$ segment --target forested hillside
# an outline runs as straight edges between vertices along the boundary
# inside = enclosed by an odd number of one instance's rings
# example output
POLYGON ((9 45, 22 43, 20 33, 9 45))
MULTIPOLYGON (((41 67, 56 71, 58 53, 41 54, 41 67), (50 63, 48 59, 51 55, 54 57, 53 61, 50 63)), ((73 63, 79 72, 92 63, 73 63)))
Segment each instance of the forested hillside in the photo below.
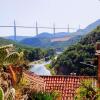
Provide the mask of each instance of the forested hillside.
MULTIPOLYGON (((15 46, 17 51, 19 52, 23 51, 25 55, 24 54, 26 60, 27 59, 28 61, 32 61, 41 59, 46 57, 51 57, 55 55, 55 50, 50 48, 48 49, 37 48, 33 48, 29 46, 24 45, 14 42, 14 41, 2 38, 0 38, 0 46, 2 46, 12 44, 15 46)), ((49 59, 50 58, 48 58, 48 59, 49 59)))
POLYGON ((32 37, 34 38, 27 38, 20 42, 22 44, 24 44, 30 46, 42 48, 52 48, 57 49, 58 48, 63 49, 71 45, 76 43, 80 40, 81 36, 80 35, 76 35, 78 36, 75 36, 70 39, 69 40, 60 42, 61 41, 51 42, 51 39, 49 38, 42 38, 44 37, 40 38, 39 37, 37 38, 32 37))
POLYGON ((60 55, 59 55, 57 59, 53 60, 52 65, 55 69, 57 74, 62 74, 69 75, 71 73, 76 73, 78 75, 92 75, 90 76, 96 75, 97 65, 97 63, 95 55, 95 45, 97 41, 100 41, 100 26, 98 26, 95 30, 91 32, 82 39, 76 44, 67 48, 67 50, 66 50, 60 55))
POLYGON ((14 45, 18 50, 18 48, 25 49, 32 49, 32 47, 21 44, 15 42, 11 40, 5 39, 0 37, 0 46, 12 44, 14 44, 14 45))

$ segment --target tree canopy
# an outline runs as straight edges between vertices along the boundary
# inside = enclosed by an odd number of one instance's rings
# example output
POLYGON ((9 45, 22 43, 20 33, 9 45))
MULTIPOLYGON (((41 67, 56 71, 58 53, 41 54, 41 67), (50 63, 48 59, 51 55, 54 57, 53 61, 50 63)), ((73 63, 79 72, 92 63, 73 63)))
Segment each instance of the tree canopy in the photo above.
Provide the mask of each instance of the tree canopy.
POLYGON ((94 62, 96 62, 95 51, 95 45, 97 41, 100 41, 100 26, 98 26, 98 27, 83 38, 76 44, 69 47, 60 55, 59 55, 57 59, 53 60, 52 65, 55 69, 57 73, 57 74, 61 74, 61 73, 66 75, 70 75, 69 74, 74 72, 75 73, 78 75, 96 75, 97 70, 95 69, 97 69, 97 65, 95 64, 98 64, 94 62), (86 64, 82 64, 79 62, 86 62, 86 63, 91 65, 91 64, 95 66, 84 65, 86 64))

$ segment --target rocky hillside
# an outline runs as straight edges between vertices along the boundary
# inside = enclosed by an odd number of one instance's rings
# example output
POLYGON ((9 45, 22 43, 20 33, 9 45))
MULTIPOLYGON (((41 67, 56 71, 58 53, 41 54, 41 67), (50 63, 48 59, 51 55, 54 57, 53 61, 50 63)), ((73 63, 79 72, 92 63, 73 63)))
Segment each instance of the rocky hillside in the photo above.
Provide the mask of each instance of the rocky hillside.
POLYGON ((90 76, 96 75, 97 68, 96 64, 97 65, 96 59, 95 56, 95 45, 97 41, 100 41, 100 26, 98 26, 98 27, 83 38, 76 44, 67 48, 68 49, 64 51, 57 59, 53 60, 52 66, 54 67, 57 73, 58 74, 62 74, 69 75, 71 73, 76 73, 78 75, 92 75, 90 76))

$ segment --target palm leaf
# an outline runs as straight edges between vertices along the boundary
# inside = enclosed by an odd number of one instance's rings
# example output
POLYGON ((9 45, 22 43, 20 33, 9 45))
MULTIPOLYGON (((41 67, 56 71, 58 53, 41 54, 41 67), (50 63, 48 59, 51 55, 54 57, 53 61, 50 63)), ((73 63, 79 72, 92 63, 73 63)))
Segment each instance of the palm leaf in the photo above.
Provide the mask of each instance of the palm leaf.
POLYGON ((12 52, 14 53, 10 53, 5 59, 5 63, 10 64, 17 64, 20 60, 20 54, 17 52, 12 52))
POLYGON ((0 64, 2 65, 5 59, 8 54, 7 50, 5 49, 0 49, 0 64))
POLYGON ((20 52, 19 55, 20 60, 19 63, 22 64, 24 63, 24 52, 20 52))
POLYGON ((0 65, 3 65, 3 63, 5 59, 9 52, 8 53, 8 49, 13 47, 12 43, 11 45, 1 46, 0 49, 0 65))
POLYGON ((2 49, 6 49, 13 48, 13 44, 9 44, 11 45, 2 46, 1 45, 0 50, 2 49))

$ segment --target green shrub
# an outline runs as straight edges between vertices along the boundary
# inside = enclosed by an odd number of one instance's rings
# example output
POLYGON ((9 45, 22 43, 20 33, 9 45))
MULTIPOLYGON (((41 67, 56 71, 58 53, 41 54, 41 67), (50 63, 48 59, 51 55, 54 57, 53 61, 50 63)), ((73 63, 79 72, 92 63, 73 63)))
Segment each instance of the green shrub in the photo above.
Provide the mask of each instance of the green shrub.
POLYGON ((100 93, 99 95, 100 90, 95 87, 95 85, 93 88, 92 83, 92 81, 88 80, 83 81, 81 82, 81 86, 76 90, 75 100, 100 100, 100 93))
POLYGON ((60 99, 56 99, 59 97, 59 93, 55 92, 48 93, 44 92, 38 92, 40 93, 32 92, 30 95, 28 100, 31 100, 29 99, 34 100, 62 100, 60 99))

